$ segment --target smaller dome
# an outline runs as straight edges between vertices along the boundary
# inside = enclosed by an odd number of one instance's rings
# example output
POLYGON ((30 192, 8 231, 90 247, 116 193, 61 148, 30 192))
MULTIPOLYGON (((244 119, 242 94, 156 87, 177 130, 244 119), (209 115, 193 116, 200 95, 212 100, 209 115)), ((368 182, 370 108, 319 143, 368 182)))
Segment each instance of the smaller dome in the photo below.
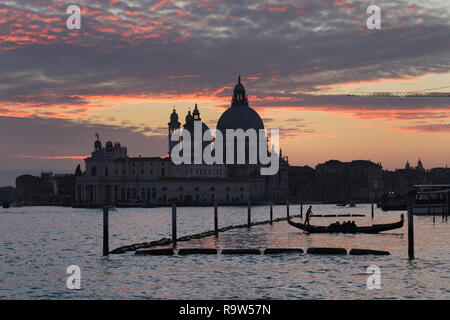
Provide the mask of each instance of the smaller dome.
POLYGON ((186 116, 185 121, 186 119, 186 123, 188 123, 192 121, 193 120, 193 116, 191 114, 190 110, 189 110, 187 115, 186 116))
POLYGON ((200 118, 200 112, 199 112, 197 103, 196 102, 195 107, 193 113, 194 119, 199 120, 200 118))
POLYGON ((178 113, 177 115, 176 111, 174 107, 172 114, 170 116, 170 120, 173 122, 177 122, 178 120, 178 113))
POLYGON ((105 145, 106 149, 106 151, 112 151, 113 149, 113 143, 111 141, 107 141, 105 145))

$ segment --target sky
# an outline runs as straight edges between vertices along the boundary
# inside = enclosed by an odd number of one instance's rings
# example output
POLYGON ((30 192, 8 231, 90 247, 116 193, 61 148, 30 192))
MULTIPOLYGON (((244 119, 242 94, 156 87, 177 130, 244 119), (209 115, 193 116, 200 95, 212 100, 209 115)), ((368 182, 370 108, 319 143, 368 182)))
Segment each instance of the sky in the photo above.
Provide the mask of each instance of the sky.
POLYGON ((152 1, 120 0, 59 1, 26 0, 20 1, 0 0, 0 185, 14 185, 15 176, 25 173, 38 174, 42 171, 72 172, 92 150, 96 132, 103 141, 118 141, 127 146, 130 156, 158 156, 167 154, 167 124, 174 105, 181 119, 198 102, 202 120, 213 129, 222 112, 230 105, 232 90, 240 74, 251 105, 260 115, 267 129, 278 128, 282 131, 281 146, 291 165, 313 166, 330 159, 345 161, 363 159, 381 163, 385 169, 402 168, 408 159, 414 166, 420 157, 427 169, 450 165, 450 98, 387 98, 346 95, 353 93, 387 91, 450 91, 450 3, 446 0, 353 1, 349 0, 264 1, 260 0, 159 0, 152 1), (66 7, 76 3, 81 9, 81 30, 68 30, 66 7), (365 11, 370 3, 381 8, 381 29, 368 30, 366 23, 369 16, 365 11))

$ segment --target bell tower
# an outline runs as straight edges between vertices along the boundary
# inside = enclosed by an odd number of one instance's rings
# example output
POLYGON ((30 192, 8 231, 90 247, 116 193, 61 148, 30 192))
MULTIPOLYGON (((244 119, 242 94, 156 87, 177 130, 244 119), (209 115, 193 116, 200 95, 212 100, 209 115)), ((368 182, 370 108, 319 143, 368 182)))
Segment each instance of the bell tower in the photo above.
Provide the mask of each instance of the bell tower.
POLYGON ((238 77, 238 82, 235 87, 234 89, 232 101, 232 106, 238 105, 247 106, 248 106, 248 102, 246 94, 245 88, 241 82, 241 76, 238 77))
POLYGON ((178 144, 179 141, 171 141, 171 137, 174 131, 178 129, 180 129, 180 123, 178 120, 178 115, 176 112, 176 110, 174 106, 172 114, 170 116, 170 121, 168 124, 168 135, 169 149, 168 147, 169 157, 170 155, 172 150, 175 145, 178 144))

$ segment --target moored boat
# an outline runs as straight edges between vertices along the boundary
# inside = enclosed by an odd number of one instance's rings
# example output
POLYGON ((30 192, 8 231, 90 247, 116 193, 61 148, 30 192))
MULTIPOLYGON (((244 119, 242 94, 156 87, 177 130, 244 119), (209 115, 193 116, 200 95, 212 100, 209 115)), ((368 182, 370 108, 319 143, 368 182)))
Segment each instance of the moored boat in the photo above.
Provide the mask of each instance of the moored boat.
POLYGON ((397 229, 403 227, 404 221, 404 216, 402 213, 400 221, 394 223, 386 224, 374 224, 371 226, 365 226, 350 228, 352 227, 347 228, 342 226, 338 227, 334 225, 326 226, 322 226, 306 225, 300 222, 298 223, 294 222, 290 219, 287 220, 290 225, 309 233, 377 233, 397 229))
POLYGON ((389 192, 388 194, 384 194, 382 199, 381 202, 381 207, 383 211, 387 211, 400 210, 402 211, 407 210, 407 197, 396 194, 393 192, 389 192))
POLYGON ((416 215, 443 215, 450 211, 450 185, 416 185, 417 191, 416 198, 414 202, 413 209, 413 213, 416 215))

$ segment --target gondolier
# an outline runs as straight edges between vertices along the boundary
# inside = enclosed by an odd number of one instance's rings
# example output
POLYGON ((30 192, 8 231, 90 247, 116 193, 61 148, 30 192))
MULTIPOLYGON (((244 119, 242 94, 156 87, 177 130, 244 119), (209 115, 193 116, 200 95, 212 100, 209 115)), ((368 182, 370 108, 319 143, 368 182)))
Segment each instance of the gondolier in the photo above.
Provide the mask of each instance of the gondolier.
POLYGON ((310 225, 310 221, 312 213, 312 206, 310 205, 306 213, 305 220, 305 225, 309 225, 308 226, 310 225))

